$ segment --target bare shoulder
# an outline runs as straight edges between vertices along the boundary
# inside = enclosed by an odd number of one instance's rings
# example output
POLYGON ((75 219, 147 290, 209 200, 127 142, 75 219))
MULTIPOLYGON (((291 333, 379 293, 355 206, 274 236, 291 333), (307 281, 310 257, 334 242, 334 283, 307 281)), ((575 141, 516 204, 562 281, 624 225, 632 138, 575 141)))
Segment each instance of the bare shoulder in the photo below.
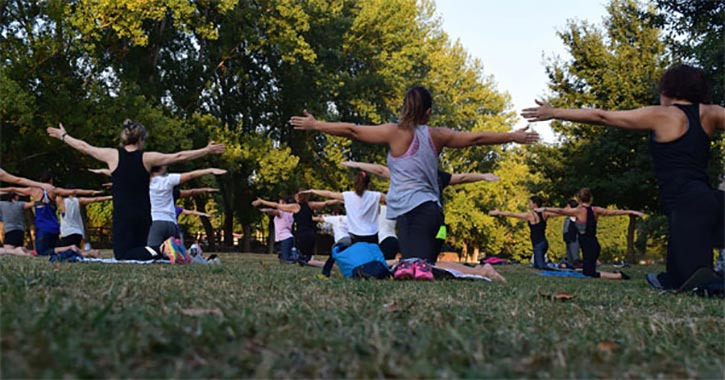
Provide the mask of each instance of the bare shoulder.
POLYGON ((711 135, 716 129, 725 130, 725 107, 718 105, 712 105, 700 104, 700 113, 701 119, 703 126, 711 135))

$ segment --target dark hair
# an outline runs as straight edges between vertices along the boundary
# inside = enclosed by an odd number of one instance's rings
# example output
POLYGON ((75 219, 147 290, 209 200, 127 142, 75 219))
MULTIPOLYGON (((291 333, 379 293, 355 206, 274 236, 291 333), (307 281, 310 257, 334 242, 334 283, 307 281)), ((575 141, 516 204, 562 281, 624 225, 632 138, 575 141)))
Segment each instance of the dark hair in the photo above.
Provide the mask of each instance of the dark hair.
POLYGON ((354 180, 354 188, 355 192, 358 196, 362 196, 369 186, 370 182, 370 178, 369 174, 364 171, 360 171, 355 175, 354 180))
POLYGON ((543 205, 543 200, 540 196, 536 195, 530 197, 530 201, 534 203, 537 207, 542 207, 543 205))
POLYGON ((49 169, 45 169, 41 174, 39 178, 40 182, 53 184, 52 183, 54 178, 53 172, 49 169))
POLYGON ((8 193, 7 193, 0 195, 0 200, 11 202, 12 201, 18 197, 18 194, 14 192, 10 192, 8 193))
POLYGON ((297 203, 302 204, 308 203, 308 202, 310 198, 310 194, 308 193, 301 193, 306 190, 304 189, 299 189, 298 193, 297 194, 297 203))
POLYGON ((125 146, 126 145, 133 145, 145 140, 147 136, 147 131, 141 123, 135 122, 127 118, 123 123, 123 128, 121 134, 121 144, 125 146))
POLYGON ((568 206, 572 208, 574 208, 578 207, 579 203, 574 199, 569 199, 567 202, 568 206))
POLYGON ((659 83, 659 93, 671 98, 686 100, 695 103, 699 103, 708 104, 712 103, 712 98, 709 85, 705 72, 701 69, 687 65, 681 64, 669 68, 661 77, 659 83))
POLYGON ((178 186, 176 187, 174 187, 172 194, 174 202, 175 204, 177 201, 180 197, 180 190, 178 186))
POLYGON ((577 197, 582 203, 587 203, 591 202, 592 198, 592 193, 590 189, 586 187, 584 188, 583 188, 578 192, 577 197))
POLYGON ((416 86, 409 89, 405 94, 399 121, 400 126, 412 128, 423 123, 426 117, 426 112, 432 108, 432 97, 429 91, 424 87, 420 86, 416 86))

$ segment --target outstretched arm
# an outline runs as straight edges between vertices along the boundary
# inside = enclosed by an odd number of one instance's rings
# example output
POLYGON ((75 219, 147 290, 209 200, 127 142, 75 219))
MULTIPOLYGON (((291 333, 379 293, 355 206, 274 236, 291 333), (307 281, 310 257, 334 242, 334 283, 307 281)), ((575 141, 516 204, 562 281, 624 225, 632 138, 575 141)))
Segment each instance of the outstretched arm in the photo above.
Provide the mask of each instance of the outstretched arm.
POLYGON ((182 214, 187 215, 197 216, 211 218, 212 216, 211 214, 205 213, 199 212, 199 211, 183 209, 182 214))
POLYGON ((107 201, 109 201, 113 199, 113 197, 111 196, 103 196, 101 197, 88 197, 78 198, 80 205, 86 205, 92 203, 107 201))
POLYGON ((340 200, 344 200, 343 194, 339 192, 334 192, 326 190, 305 190, 307 191, 303 191, 303 193, 308 193, 317 195, 326 198, 328 198, 340 200))
POLYGON ((350 123, 332 122, 318 121, 309 113, 305 109, 304 116, 295 116, 290 119, 290 124, 297 130, 311 130, 348 138, 353 139, 372 144, 389 144, 392 133, 397 129, 397 124, 386 124, 374 126, 363 126, 350 123))
POLYGON ((529 213, 517 213, 495 210, 491 210, 490 212, 489 210, 489 215, 494 216, 501 216, 514 218, 528 221, 532 221, 532 215, 529 213))
POLYGON ((435 136, 434 141, 436 141, 436 147, 439 152, 445 147, 456 148, 460 148, 479 145, 491 145, 511 143, 530 144, 537 142, 540 138, 537 132, 527 132, 529 126, 510 132, 461 132, 452 130, 448 128, 435 128, 431 129, 431 134, 435 136))
POLYGON ((311 209, 318 211, 326 207, 342 203, 342 200, 336 199, 326 201, 322 202, 308 202, 308 206, 309 205, 311 209))
POLYGON ((5 188, 0 188, 0 193, 15 193, 24 196, 32 196, 32 188, 28 187, 27 188, 13 187, 3 187, 5 188))
POLYGON ((386 179, 390 179, 390 172, 388 167, 379 164, 365 163, 358 162, 352 161, 346 161, 341 163, 342 166, 359 169, 370 173, 382 178, 386 179))
POLYGON ((54 186, 49 184, 30 180, 25 178, 16 176, 11 174, 4 170, 0 169, 0 182, 6 182, 15 184, 21 186, 29 187, 42 188, 49 191, 55 188, 54 186))
POLYGON ((545 214, 568 216, 575 217, 579 216, 580 208, 561 208, 543 207, 534 209, 537 212, 541 212, 545 214))
POLYGON ((210 154, 220 154, 224 152, 225 148, 224 144, 215 144, 212 140, 206 147, 194 150, 183 151, 175 153, 167 154, 156 152, 146 152, 143 157, 144 165, 149 171, 152 166, 162 166, 169 165, 180 162, 188 161, 200 158, 210 154))
POLYGON ((460 184, 471 183, 480 181, 495 182, 500 180, 499 177, 491 173, 464 173, 460 174, 453 174, 449 183, 449 185, 456 185, 460 184))
POLYGON ((554 119, 562 120, 580 123, 603 125, 625 129, 642 130, 656 130, 661 127, 671 125, 672 122, 677 120, 678 114, 672 112, 673 110, 668 107, 660 106, 650 106, 632 110, 620 111, 610 111, 598 109, 565 109, 552 107, 544 101, 536 100, 537 107, 527 108, 522 111, 521 116, 532 122, 554 119))
POLYGON ((222 169, 212 168, 196 170, 190 172, 182 173, 180 177, 180 184, 184 183, 196 178, 206 175, 222 175, 227 173, 227 171, 222 169))
POLYGON ((259 210, 259 211, 269 215, 275 216, 276 217, 280 215, 280 211, 276 209, 270 208, 263 208, 259 210))
POLYGON ((189 197, 208 193, 219 192, 219 189, 215 188, 196 188, 194 189, 180 190, 180 197, 189 197))
POLYGON ((593 207, 593 210, 597 216, 616 216, 627 215, 639 217, 643 217, 645 214, 641 212, 632 210, 613 210, 597 207, 593 207))
POLYGON ((116 150, 111 148, 102 148, 93 146, 80 139, 72 137, 68 134, 61 123, 59 123, 59 128, 47 128, 47 132, 50 136, 58 139, 80 152, 88 155, 100 161, 106 162, 110 167, 115 166, 115 163, 118 159, 116 150))
POLYGON ((88 171, 93 173, 98 174, 109 176, 109 177, 112 176, 111 170, 109 169, 90 169, 89 167, 88 171))
POLYGON ((267 201, 260 198, 252 202, 253 207, 263 206, 277 209, 278 210, 287 212, 296 213, 300 211, 300 205, 295 203, 291 204, 279 204, 281 203, 267 201))
POLYGON ((55 193, 56 195, 65 197, 70 196, 91 196, 98 195, 103 193, 103 191, 96 190, 76 189, 67 189, 55 187, 55 193))

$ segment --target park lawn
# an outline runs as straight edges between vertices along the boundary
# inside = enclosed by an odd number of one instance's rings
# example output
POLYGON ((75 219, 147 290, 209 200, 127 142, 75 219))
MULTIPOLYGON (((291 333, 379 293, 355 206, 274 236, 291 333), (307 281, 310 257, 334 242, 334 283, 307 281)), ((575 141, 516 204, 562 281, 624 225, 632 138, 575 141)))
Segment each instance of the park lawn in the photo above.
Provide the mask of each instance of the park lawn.
POLYGON ((541 277, 524 265, 499 267, 510 283, 506 285, 476 281, 403 282, 346 280, 337 273, 329 280, 319 279, 317 269, 281 264, 268 255, 225 254, 221 266, 51 264, 42 259, 0 257, 1 321, 1 378, 35 377, 229 377, 360 378, 383 377, 413 378, 590 377, 623 378, 722 378, 725 365, 724 301, 684 295, 660 294, 647 288, 642 274, 662 267, 634 267, 627 271, 635 280, 621 281, 541 277), (553 300, 551 296, 562 291, 575 297, 568 301, 553 300))

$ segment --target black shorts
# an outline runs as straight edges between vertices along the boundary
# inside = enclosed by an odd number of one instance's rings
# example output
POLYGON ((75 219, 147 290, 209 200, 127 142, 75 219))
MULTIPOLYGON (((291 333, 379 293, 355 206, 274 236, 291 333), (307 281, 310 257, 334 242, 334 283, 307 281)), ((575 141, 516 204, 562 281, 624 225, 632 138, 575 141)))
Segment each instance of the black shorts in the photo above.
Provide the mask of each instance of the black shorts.
POLYGON ((6 233, 5 232, 3 244, 18 247, 24 247, 24 230, 14 230, 6 233))
POLYGON ((56 246, 59 247, 63 247, 67 246, 74 245, 79 248, 81 247, 82 235, 80 234, 72 234, 65 236, 61 237, 56 246))

